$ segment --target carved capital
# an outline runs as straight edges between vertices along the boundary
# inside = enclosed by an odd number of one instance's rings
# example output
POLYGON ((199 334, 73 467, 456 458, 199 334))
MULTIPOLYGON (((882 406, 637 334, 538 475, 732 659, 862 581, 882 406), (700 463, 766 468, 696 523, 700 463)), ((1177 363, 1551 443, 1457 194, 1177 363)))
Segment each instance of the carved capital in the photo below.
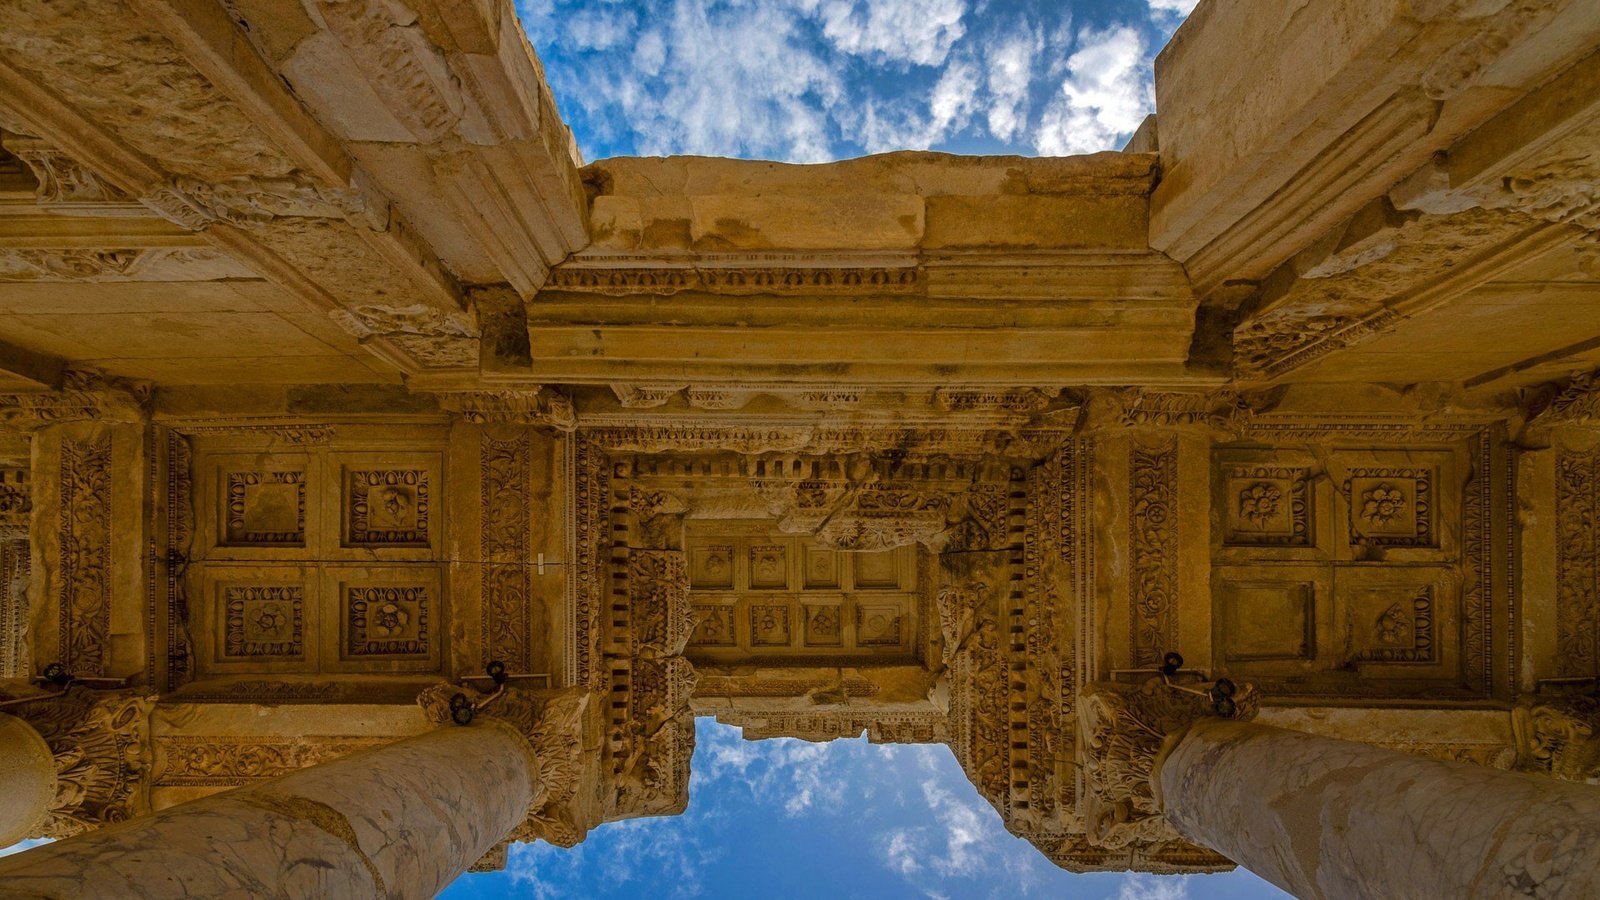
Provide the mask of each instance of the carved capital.
MULTIPOLYGON (((1137 687, 1103 684, 1080 698, 1078 706, 1079 749, 1085 782, 1084 807, 1088 837, 1093 845, 1110 849, 1182 840, 1164 817, 1155 783, 1157 761, 1169 739, 1177 736, 1199 718, 1215 715, 1210 699, 1171 688, 1157 678, 1137 687)), ((1253 719, 1259 709, 1259 696, 1251 685, 1241 686, 1234 697, 1236 721, 1253 719)))
POLYGON ((1517 754, 1516 767, 1523 771, 1546 774, 1565 780, 1600 784, 1600 697, 1571 697, 1567 698, 1537 698, 1526 702, 1513 711, 1513 727, 1517 754))
POLYGON ((131 691, 99 692, 75 686, 58 695, 9 708, 9 712, 26 721, 44 737, 55 759, 58 792, 39 836, 59 839, 127 820, 149 810, 143 782, 150 763, 149 717, 156 698, 131 691))
POLYGON ((452 724, 452 699, 460 695, 475 707, 473 722, 494 719, 512 725, 528 742, 530 766, 535 780, 535 794, 524 823, 512 834, 511 840, 526 841, 542 839, 563 847, 575 846, 599 819, 580 787, 595 776, 594 752, 585 752, 586 720, 590 712, 592 694, 581 689, 529 690, 507 687, 497 693, 483 693, 471 688, 442 683, 424 690, 417 701, 430 720, 444 727, 460 727, 452 724))

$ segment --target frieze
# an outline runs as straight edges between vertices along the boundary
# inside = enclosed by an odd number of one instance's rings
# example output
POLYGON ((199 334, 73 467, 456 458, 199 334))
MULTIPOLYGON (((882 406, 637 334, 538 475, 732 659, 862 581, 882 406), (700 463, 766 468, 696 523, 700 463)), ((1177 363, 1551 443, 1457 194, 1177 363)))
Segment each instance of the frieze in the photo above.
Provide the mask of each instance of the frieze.
POLYGON ((35 198, 40 205, 81 204, 134 204, 133 198, 66 154, 35 138, 20 138, 7 135, 6 149, 24 162, 33 173, 37 183, 35 198))
POLYGON ((63 376, 60 390, 0 394, 0 425, 28 429, 50 424, 78 421, 141 421, 146 417, 154 386, 149 383, 109 376, 90 370, 68 368, 63 376))
POLYGON ((351 753, 384 745, 396 739, 361 735, 166 735, 155 738, 155 768, 152 784, 157 787, 238 786, 287 774, 302 768, 342 757, 351 753))

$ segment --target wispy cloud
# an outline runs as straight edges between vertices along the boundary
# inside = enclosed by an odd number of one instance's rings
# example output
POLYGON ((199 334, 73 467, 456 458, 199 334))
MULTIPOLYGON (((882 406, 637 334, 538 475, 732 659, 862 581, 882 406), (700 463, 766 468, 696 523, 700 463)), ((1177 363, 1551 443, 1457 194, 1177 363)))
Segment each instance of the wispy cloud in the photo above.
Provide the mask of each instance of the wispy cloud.
POLYGON ((1119 885, 1116 900, 1188 900, 1189 896, 1187 877, 1157 876, 1138 873, 1127 873, 1119 885))
POLYGON ((1075 5, 1041 0, 617 0, 599 4, 580 0, 517 0, 517 9, 544 64, 562 110, 587 156, 697 154, 812 162, 896 149, 917 149, 1062 154, 1114 149, 1152 108, 1150 56, 1193 5, 1195 0, 1114 0, 1109 6, 1081 4, 1088 27, 1071 28, 1075 5))

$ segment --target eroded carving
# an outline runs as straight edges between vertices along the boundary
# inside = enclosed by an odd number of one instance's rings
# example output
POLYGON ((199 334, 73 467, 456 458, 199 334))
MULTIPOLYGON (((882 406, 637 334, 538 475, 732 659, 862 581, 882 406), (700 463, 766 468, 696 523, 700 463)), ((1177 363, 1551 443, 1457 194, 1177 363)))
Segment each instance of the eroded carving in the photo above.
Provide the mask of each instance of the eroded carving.
POLYGON ((1176 518, 1178 464, 1175 438, 1156 444, 1135 443, 1130 453, 1130 563, 1129 590, 1131 613, 1131 662, 1140 667, 1154 665, 1164 653, 1177 645, 1177 566, 1178 540, 1176 518))
POLYGON ((112 438, 107 434, 82 440, 63 438, 61 446, 58 526, 60 546, 58 570, 60 620, 58 653, 61 662, 78 675, 104 676, 108 661, 111 605, 111 527, 113 504, 111 480, 112 438))

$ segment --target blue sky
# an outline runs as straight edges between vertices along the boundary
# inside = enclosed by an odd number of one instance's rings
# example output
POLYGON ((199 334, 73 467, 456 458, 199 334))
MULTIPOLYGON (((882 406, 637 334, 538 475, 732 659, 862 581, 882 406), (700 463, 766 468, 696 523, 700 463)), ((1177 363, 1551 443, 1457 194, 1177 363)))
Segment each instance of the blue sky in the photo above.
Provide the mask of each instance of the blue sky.
POLYGON ((1074 875, 1055 867, 1029 844, 1010 835, 943 746, 874 746, 861 739, 816 744, 790 739, 743 741, 739 730, 704 718, 698 721, 688 812, 680 817, 636 820, 600 826, 576 849, 562 850, 541 844, 513 846, 506 872, 465 876, 442 895, 449 900, 510 896, 544 898, 763 898, 839 900, 862 898, 1081 898, 1088 900, 1209 900, 1287 897, 1247 872, 1187 877, 1110 874, 1074 875))
POLYGON ((516 4, 563 113, 587 160, 624 155, 693 154, 815 162, 899 149, 931 149, 962 153, 1062 155, 1118 148, 1153 106, 1150 61, 1197 0, 618 0, 517 0, 516 4))

